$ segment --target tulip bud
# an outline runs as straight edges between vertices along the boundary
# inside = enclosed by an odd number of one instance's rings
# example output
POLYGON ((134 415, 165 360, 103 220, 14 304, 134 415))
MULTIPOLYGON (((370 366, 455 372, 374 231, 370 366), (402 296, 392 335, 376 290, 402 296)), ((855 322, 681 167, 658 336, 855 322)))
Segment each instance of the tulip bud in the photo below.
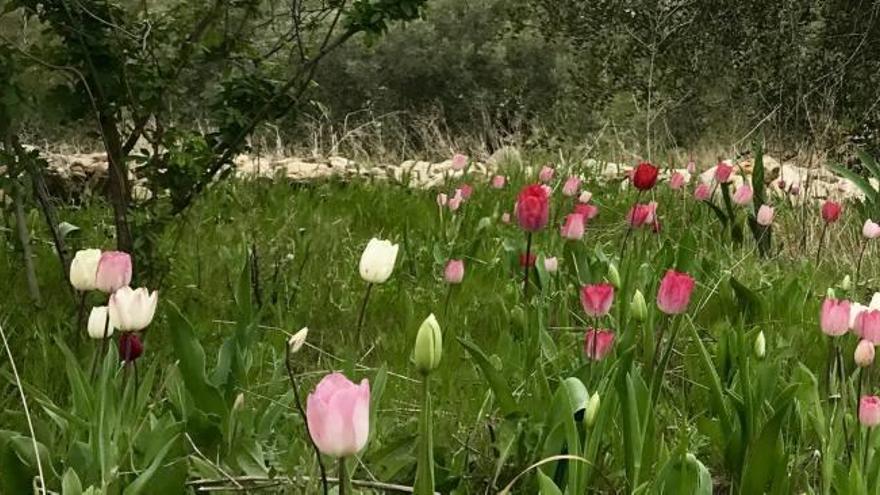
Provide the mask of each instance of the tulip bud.
POLYGON ((109 319, 107 306, 99 306, 92 308, 88 321, 87 329, 89 337, 93 339, 100 339, 111 336, 114 331, 114 327, 109 319))
POLYGON ((232 409, 236 411, 243 409, 245 402, 245 400, 244 393, 239 393, 236 397, 234 401, 232 409))
POLYGON ((427 375, 439 366, 442 353, 442 336, 440 327, 434 315, 430 314, 422 323, 418 331, 415 343, 414 354, 414 360, 416 367, 420 373, 427 375))
POLYGON ((875 350, 874 345, 872 342, 862 339, 857 346, 854 355, 854 361, 858 366, 863 368, 871 366, 875 357, 875 350))
POLYGON ((601 403, 599 393, 597 392, 590 397, 586 407, 585 418, 585 423, 588 428, 593 426, 597 420, 599 408, 601 403))
POLYGON ((766 353, 766 338, 762 330, 755 339, 753 348, 755 356, 759 359, 763 359, 766 353))
POLYGON ((643 293, 637 289, 633 295, 630 305, 630 314, 633 319, 640 322, 646 320, 648 315, 647 304, 643 293))
POLYGON ((294 354, 298 352, 302 347, 305 344, 309 330, 308 327, 304 327, 294 334, 288 339, 287 343, 289 350, 290 354, 294 354))
POLYGON ((836 293, 834 289, 835 288, 829 287, 826 292, 826 298, 831 299, 836 299, 836 293))
POLYGON ((851 279, 849 275, 845 275, 841 282, 840 281, 839 287, 842 291, 846 292, 850 290, 851 286, 851 279))
POLYGON ((607 272, 606 277, 611 284, 616 288, 619 289, 621 285, 620 275, 618 269, 614 263, 609 263, 607 272))
POLYGON ((69 275, 71 285, 78 291, 88 291, 97 289, 96 280, 98 266, 102 252, 98 249, 86 249, 77 251, 71 263, 69 275))

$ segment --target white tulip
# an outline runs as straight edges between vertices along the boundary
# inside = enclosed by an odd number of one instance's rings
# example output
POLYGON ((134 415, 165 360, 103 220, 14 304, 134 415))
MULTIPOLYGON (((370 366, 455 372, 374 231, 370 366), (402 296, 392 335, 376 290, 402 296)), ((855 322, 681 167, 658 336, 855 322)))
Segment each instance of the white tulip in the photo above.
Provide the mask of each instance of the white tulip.
POLYGON ((102 252, 98 249, 87 249, 77 251, 71 263, 70 268, 69 277, 71 285, 78 291, 88 291, 96 289, 96 277, 98 266, 102 252))
POLYGON ((152 294, 145 288, 132 289, 126 286, 119 289, 110 297, 109 308, 109 313, 112 324, 121 331, 140 331, 147 327, 153 319, 158 301, 158 292, 153 290, 152 294))
POLYGON ((114 332, 114 326, 108 318, 108 306, 97 306, 92 308, 91 312, 89 316, 87 329, 89 337, 93 339, 100 339, 111 336, 114 332))
POLYGON ((880 292, 875 292, 873 295, 871 300, 869 304, 869 308, 873 310, 880 310, 880 292))
POLYGON ((395 244, 391 244, 390 241, 372 238, 363 252, 359 266, 360 275, 366 281, 370 283, 384 283, 391 275, 393 271, 398 251, 399 246, 395 244))
POLYGON ((288 340, 288 346, 291 354, 297 353, 302 347, 305 344, 309 330, 308 327, 303 327, 303 328, 291 336, 288 340))
POLYGON ((853 302, 850 307, 849 329, 855 329, 855 324, 857 316, 862 312, 869 308, 861 304, 853 302))

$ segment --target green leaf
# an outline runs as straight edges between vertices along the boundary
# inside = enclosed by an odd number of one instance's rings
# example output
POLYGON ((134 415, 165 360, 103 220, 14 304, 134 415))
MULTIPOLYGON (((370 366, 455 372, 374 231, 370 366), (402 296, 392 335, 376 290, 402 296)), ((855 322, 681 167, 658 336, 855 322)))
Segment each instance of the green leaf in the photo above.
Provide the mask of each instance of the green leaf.
POLYGON ((687 326, 691 332, 692 340, 697 346, 699 353, 700 362, 709 381, 708 386, 710 394, 710 404, 715 413, 720 416, 720 423, 727 433, 730 431, 730 414, 725 399, 725 397, 720 377, 707 350, 694 325, 689 323, 687 326))
POLYGON ((539 495, 562 495, 562 491, 558 488, 551 478, 545 475, 540 469, 536 470, 538 480, 539 490, 539 495))
POLYGON ((130 484, 123 490, 123 495, 138 495, 142 493, 149 483, 151 479, 159 469, 169 451, 179 437, 177 435, 169 440, 154 458, 146 470, 145 470, 130 484))
POLYGON ((683 495, 711 495, 713 486, 710 472, 703 463, 690 453, 676 455, 667 462, 658 474, 656 483, 657 487, 656 494, 683 495))
POLYGON ((62 479, 62 495, 82 495, 82 487, 81 482, 77 474, 72 468, 68 468, 62 479))
POLYGON ((853 182, 865 195, 868 202, 872 205, 876 205, 880 196, 877 190, 873 188, 869 182, 859 175, 839 164, 827 164, 828 168, 835 173, 853 182))
POLYGON ((471 357, 476 363, 493 392, 501 410, 506 415, 510 415, 516 413, 519 409, 513 397, 508 384, 500 371, 494 367, 489 359, 481 349, 475 344, 461 337, 457 337, 458 342, 466 349, 471 357))
POLYGON ((763 161, 763 146, 761 140, 756 139, 753 144, 753 148, 754 164, 751 178, 753 194, 753 201, 755 212, 764 204, 764 181, 765 173, 763 161))

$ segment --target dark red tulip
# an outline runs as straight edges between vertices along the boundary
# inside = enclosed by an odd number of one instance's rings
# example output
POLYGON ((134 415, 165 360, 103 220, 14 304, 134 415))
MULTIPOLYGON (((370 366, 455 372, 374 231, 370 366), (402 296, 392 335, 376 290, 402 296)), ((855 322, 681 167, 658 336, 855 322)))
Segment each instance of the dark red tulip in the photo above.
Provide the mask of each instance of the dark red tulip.
POLYGON ((135 332, 121 332, 118 345, 119 349, 119 355, 121 360, 127 363, 135 362, 143 353, 144 347, 139 335, 135 332))
POLYGON ((519 257, 519 261, 520 267, 534 267, 536 260, 536 254, 532 253, 522 253, 519 257))
POLYGON ((638 189, 644 191, 652 189, 656 183, 659 172, 659 168, 647 162, 642 162, 634 170, 632 176, 633 185, 638 189))
POLYGON ((842 210, 842 206, 838 203, 831 200, 826 200, 821 208, 821 212, 823 219, 826 223, 832 223, 836 222, 839 218, 841 214, 842 210))

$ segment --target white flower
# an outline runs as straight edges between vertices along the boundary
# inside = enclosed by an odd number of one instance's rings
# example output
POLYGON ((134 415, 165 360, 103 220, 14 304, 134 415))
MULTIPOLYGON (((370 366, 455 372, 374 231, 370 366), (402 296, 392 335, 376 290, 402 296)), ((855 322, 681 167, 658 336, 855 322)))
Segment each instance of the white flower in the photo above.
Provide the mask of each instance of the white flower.
POLYGON ((77 251, 71 263, 70 268, 69 277, 71 285, 78 291, 88 291, 96 289, 96 277, 98 266, 102 252, 98 249, 87 249, 77 251))
POLYGON ((89 337, 93 339, 100 339, 111 336, 114 332, 114 325, 108 319, 108 306, 97 306, 92 308, 88 321, 87 329, 89 337))
POLYGON ((115 327, 124 332, 144 330, 150 323, 154 316, 158 300, 158 292, 153 290, 152 294, 145 288, 132 289, 126 286, 119 289, 110 297, 109 308, 110 320, 115 327))
POLYGON ((865 306, 856 302, 852 302, 850 307, 849 322, 849 328, 854 330, 855 326, 855 322, 858 315, 865 310, 869 308, 865 306))
POLYGON ((297 353, 302 347, 305 344, 309 330, 308 327, 303 327, 303 328, 291 336, 288 340, 288 346, 291 354, 297 353))
POLYGON ((869 304, 869 308, 873 310, 880 310, 880 292, 875 292, 873 295, 871 300, 869 304))
POLYGON ((390 241, 372 238, 369 242, 362 254, 359 266, 360 275, 366 281, 370 283, 384 283, 391 275, 393 271, 398 251, 399 246, 395 244, 391 244, 390 241))

